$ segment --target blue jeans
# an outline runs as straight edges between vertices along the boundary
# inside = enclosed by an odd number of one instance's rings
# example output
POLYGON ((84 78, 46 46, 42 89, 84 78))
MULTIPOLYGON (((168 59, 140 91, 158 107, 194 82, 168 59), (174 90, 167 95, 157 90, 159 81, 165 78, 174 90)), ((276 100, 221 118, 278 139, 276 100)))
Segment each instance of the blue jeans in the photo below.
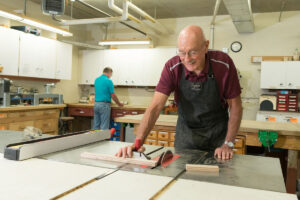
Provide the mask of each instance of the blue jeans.
POLYGON ((110 105, 110 103, 102 102, 95 102, 94 107, 94 129, 98 129, 105 130, 109 129, 110 115, 111 110, 110 105))

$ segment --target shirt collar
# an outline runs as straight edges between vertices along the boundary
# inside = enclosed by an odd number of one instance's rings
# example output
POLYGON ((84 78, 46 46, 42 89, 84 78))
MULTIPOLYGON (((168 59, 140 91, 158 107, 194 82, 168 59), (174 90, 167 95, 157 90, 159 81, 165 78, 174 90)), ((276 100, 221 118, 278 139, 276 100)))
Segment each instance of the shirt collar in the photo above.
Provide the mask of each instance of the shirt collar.
POLYGON ((190 77, 196 76, 199 77, 206 76, 208 73, 209 63, 207 53, 205 56, 205 66, 204 68, 198 76, 193 72, 189 71, 184 67, 185 74, 185 78, 188 79, 190 77))

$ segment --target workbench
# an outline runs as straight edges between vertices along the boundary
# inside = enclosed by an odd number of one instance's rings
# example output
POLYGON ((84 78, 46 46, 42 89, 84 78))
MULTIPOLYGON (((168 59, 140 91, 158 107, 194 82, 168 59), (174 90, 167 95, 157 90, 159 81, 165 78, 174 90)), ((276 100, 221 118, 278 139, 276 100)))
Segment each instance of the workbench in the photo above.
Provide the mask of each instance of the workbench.
MULTIPOLYGON (((278 134, 278 141, 274 145, 275 148, 280 148, 289 150, 288 151, 287 178, 286 183, 287 191, 290 193, 295 193, 296 191, 297 174, 298 168, 298 152, 300 149, 300 124, 294 123, 289 123, 269 122, 246 120, 242 120, 238 134, 245 137, 245 145, 250 146, 263 146, 259 140, 258 135, 258 130, 272 131, 276 131, 278 134)), ((159 129, 175 131, 178 115, 160 115, 157 121, 156 121, 154 129, 159 129)), ((128 123, 133 123, 135 126, 135 133, 142 119, 143 115, 136 115, 134 116, 126 116, 118 118, 115 118, 115 122, 128 123)))
MULTIPOLYGON (((71 116, 76 117, 73 126, 74 131, 88 130, 91 129, 91 120, 94 116, 94 104, 80 103, 71 103, 67 104, 68 111, 68 115, 71 116)), ((119 107, 119 106, 115 104, 111 104, 111 114, 110 116, 112 120, 117 117, 121 117, 127 115, 134 115, 143 114, 147 108, 147 106, 145 105, 124 105, 123 107, 119 107)), ((124 134, 125 128, 121 127, 120 132, 120 139, 121 141, 125 141, 125 136, 124 134)))
MULTIPOLYGON (((297 200, 296 196, 286 193, 285 187, 278 159, 245 155, 238 155, 228 161, 221 161, 214 158, 212 153, 195 150, 180 150, 169 147, 163 147, 147 145, 145 153, 154 158, 167 148, 180 157, 165 168, 161 166, 153 168, 148 167, 144 168, 138 165, 86 159, 79 156, 83 152, 88 152, 112 154, 116 153, 119 148, 130 143, 103 140, 99 142, 41 156, 23 161, 12 161, 4 159, 1 153, 3 145, 0 149, 0 173, 1 179, 0 188, 1 198, 10 199, 90 199, 180 199, 184 197, 188 199, 197 199, 201 198, 216 200, 221 198, 225 200, 245 199, 284 200, 297 200), (218 165, 221 171, 217 174, 209 173, 185 172, 185 163, 218 165)), ((8 135, 15 138, 9 138, 9 142, 21 139, 22 132, 16 132, 9 134, 0 130, 0 141, 4 144, 8 142, 8 135)))
POLYGON ((20 106, 0 107, 0 130, 7 130, 22 131, 28 126, 33 126, 42 130, 43 133, 57 135, 58 133, 58 126, 60 110, 62 110, 67 106, 64 104, 42 104, 35 106, 20 106))

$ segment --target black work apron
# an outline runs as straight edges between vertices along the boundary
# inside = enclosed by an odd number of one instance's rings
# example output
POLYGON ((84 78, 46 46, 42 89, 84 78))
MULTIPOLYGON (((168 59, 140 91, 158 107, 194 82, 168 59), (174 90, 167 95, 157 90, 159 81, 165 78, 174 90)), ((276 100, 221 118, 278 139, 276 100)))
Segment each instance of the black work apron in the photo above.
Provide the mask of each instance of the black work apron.
POLYGON ((221 103, 216 79, 215 79, 210 62, 209 63, 209 70, 207 80, 202 82, 192 82, 185 79, 184 65, 182 68, 182 74, 179 86, 179 94, 178 117, 175 139, 175 148, 184 149, 197 149, 207 151, 212 151, 223 144, 227 133, 228 115, 228 111, 224 109, 221 103))

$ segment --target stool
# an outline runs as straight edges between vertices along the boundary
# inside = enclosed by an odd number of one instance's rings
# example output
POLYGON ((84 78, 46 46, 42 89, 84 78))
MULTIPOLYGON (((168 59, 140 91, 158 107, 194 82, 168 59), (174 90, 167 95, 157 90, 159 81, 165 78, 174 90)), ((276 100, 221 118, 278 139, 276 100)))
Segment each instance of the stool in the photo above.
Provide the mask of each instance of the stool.
POLYGON ((60 131, 59 131, 61 135, 72 132, 72 123, 74 119, 74 117, 60 117, 61 126, 60 127, 60 131))

